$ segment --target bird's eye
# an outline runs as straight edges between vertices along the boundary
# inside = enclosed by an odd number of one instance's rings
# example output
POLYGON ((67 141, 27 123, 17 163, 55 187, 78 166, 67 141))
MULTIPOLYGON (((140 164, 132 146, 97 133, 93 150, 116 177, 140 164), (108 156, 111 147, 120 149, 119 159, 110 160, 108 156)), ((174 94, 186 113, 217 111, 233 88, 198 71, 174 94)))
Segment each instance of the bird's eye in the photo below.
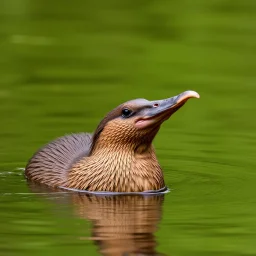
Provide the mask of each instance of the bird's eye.
POLYGON ((129 117, 132 113, 133 112, 129 109, 126 108, 122 110, 122 117, 126 118, 129 117))

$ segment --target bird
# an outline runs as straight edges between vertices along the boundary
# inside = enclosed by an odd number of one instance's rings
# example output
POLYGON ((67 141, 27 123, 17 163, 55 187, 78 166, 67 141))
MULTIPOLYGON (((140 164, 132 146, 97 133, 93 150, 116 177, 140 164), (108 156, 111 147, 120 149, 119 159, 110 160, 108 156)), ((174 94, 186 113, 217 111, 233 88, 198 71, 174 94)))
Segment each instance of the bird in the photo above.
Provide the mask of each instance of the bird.
POLYGON ((142 98, 128 101, 118 106, 108 113, 101 121, 93 133, 81 133, 66 135, 58 138, 50 142, 38 150, 31 158, 28 162, 25 169, 25 177, 30 181, 56 188, 64 188, 85 191, 124 192, 136 192, 155 191, 160 190, 165 187, 164 175, 161 167, 157 159, 155 151, 152 142, 159 130, 162 123, 168 119, 191 98, 200 98, 199 94, 194 91, 185 91, 176 96, 161 100, 150 101, 142 98))

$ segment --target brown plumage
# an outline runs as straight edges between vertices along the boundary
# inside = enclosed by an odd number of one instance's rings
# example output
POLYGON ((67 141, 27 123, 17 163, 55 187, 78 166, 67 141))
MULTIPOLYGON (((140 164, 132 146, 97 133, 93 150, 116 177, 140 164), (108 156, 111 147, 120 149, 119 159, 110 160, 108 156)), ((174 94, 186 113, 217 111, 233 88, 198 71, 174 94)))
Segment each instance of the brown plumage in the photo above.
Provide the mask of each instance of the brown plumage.
POLYGON ((156 190, 165 186, 162 170, 158 162, 152 145, 152 141, 160 128, 161 124, 166 120, 186 102, 190 98, 200 96, 195 92, 191 91, 187 91, 177 96, 163 100, 155 101, 148 101, 144 99, 133 100, 122 104, 113 110, 101 121, 93 135, 88 133, 74 134, 62 137, 55 140, 39 150, 31 159, 26 167, 25 174, 28 179, 55 187, 61 186, 85 190, 96 191, 131 192, 138 192, 150 190, 156 190))

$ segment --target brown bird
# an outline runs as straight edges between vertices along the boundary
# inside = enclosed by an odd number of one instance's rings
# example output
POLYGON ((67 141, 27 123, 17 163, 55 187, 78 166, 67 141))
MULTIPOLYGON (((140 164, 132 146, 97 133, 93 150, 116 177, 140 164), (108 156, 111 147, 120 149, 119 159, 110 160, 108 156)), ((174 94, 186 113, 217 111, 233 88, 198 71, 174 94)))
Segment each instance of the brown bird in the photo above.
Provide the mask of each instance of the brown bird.
POLYGON ((158 162, 152 143, 155 136, 159 130, 162 123, 166 120, 183 105, 190 98, 199 98, 199 94, 193 91, 186 91, 176 96, 162 100, 150 101, 143 99, 138 99, 129 101, 120 105, 106 115, 93 134, 85 133, 74 134, 61 137, 51 142, 39 150, 30 160, 25 169, 25 174, 28 179, 54 187, 64 187, 92 191, 129 192, 139 192, 153 190, 159 190, 165 186, 162 170, 158 162))

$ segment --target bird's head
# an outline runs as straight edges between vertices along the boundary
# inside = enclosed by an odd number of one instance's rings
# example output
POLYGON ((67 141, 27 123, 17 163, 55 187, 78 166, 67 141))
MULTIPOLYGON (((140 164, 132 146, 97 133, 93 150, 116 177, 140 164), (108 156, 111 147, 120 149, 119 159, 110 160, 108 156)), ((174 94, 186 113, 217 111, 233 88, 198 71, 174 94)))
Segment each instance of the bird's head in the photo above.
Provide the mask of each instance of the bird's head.
POLYGON ((133 150, 146 150, 148 146, 150 146, 162 123, 166 120, 181 107, 182 107, 189 98, 199 98, 199 94, 194 91, 186 91, 174 97, 160 100, 149 101, 145 99, 137 99, 126 102, 120 105, 107 114, 98 126, 94 134, 92 143, 91 154, 93 154, 98 148, 107 147, 111 148, 113 150, 119 150, 120 147, 126 147, 133 150))

